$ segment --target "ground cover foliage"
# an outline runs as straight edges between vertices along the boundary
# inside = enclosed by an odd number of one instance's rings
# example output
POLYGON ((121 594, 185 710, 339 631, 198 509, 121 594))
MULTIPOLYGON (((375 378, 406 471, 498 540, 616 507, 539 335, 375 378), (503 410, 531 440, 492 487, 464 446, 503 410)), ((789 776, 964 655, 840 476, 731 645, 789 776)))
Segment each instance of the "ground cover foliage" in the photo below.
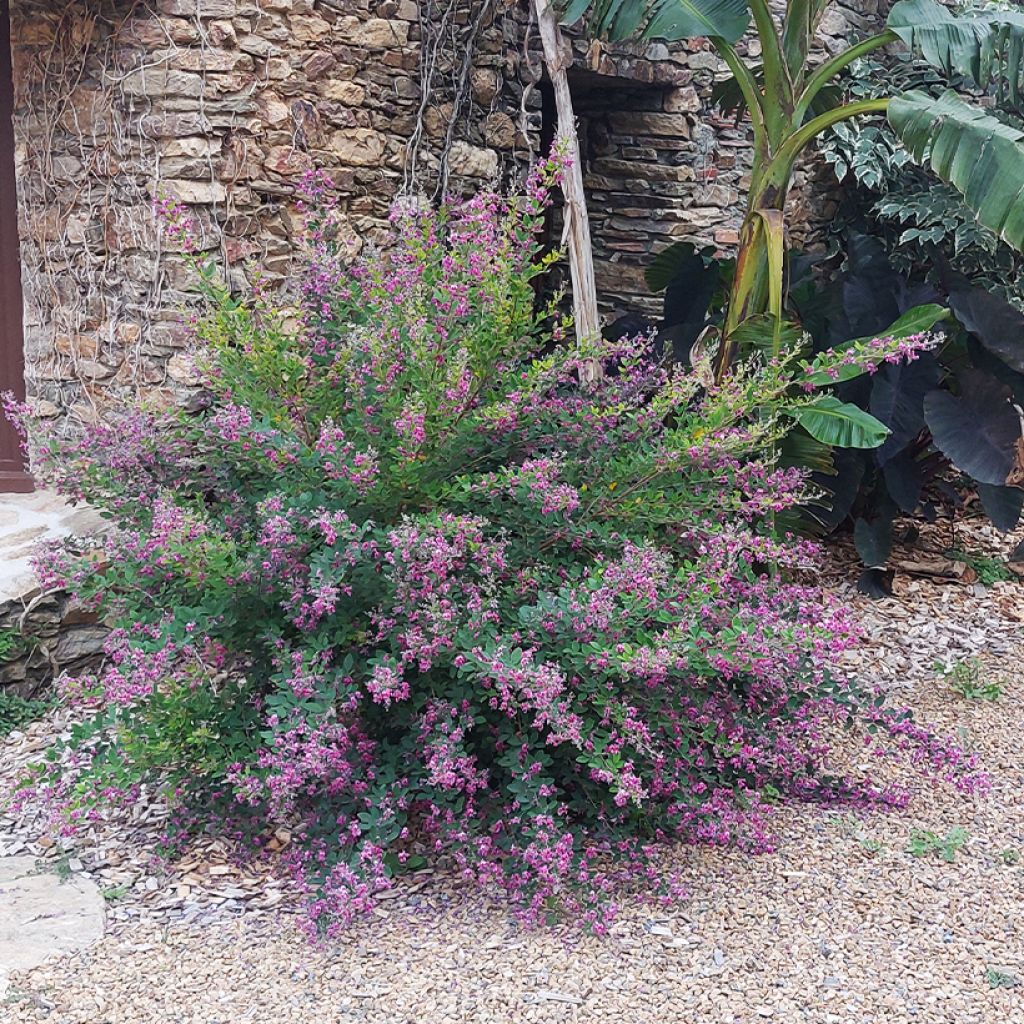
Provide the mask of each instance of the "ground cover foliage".
MULTIPOLYGON (((46 585, 67 585, 116 622, 104 671, 65 682, 63 694, 83 715, 70 743, 33 784, 72 828, 151 784, 169 794, 182 825, 244 835, 253 850, 279 825, 292 830, 291 868, 308 893, 313 927, 329 932, 368 907, 401 871, 440 861, 502 892, 528 920, 562 912, 601 930, 614 915, 616 886, 629 877, 669 896, 673 883, 655 872, 657 843, 669 839, 769 848, 764 811, 779 799, 899 804, 906 796, 829 768, 833 731, 845 725, 876 752, 904 752, 928 774, 970 789, 982 783, 970 758, 832 666, 857 633, 848 613, 804 580, 816 557, 814 546, 781 533, 782 516, 808 498, 806 472, 780 464, 779 445, 795 423, 829 418, 820 390, 866 369, 912 357, 929 339, 879 338, 805 359, 750 360, 721 382, 652 359, 646 337, 579 351, 563 342, 565 324, 535 304, 535 284, 553 258, 538 250, 537 233, 558 160, 537 169, 520 197, 485 194, 435 210, 395 209, 393 245, 348 264, 335 242, 331 189, 320 177, 305 181, 309 216, 300 321, 259 294, 232 298, 198 252, 194 258, 207 306, 194 323, 203 388, 185 410, 140 407, 72 442, 53 437, 20 408, 40 473, 64 493, 98 507, 114 525, 103 562, 54 547, 39 562, 46 585), (580 374, 583 360, 601 362, 604 375, 580 374)), ((171 203, 160 204, 172 243, 196 250, 187 218, 171 203)))

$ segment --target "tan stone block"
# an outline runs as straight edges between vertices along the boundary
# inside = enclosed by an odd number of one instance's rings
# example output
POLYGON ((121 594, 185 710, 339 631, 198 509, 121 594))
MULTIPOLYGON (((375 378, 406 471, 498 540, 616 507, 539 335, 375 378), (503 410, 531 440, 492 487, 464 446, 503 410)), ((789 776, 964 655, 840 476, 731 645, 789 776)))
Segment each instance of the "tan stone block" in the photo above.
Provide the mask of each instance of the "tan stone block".
POLYGON ((114 331, 115 337, 119 343, 126 346, 135 344, 139 339, 141 335, 141 327, 138 323, 127 321, 122 321, 116 324, 114 331))
POLYGON ((96 335, 80 334, 71 335, 57 334, 54 340, 54 349, 64 355, 76 356, 88 359, 94 359, 98 356, 100 347, 99 340, 96 335))
POLYGON ((238 41, 239 48, 249 54, 263 58, 282 56, 282 47, 260 35, 248 34, 241 37, 238 41))
POLYGON ((338 38, 348 44, 371 48, 388 48, 405 46, 408 42, 409 22, 379 18, 371 18, 365 21, 350 16, 340 20, 337 27, 338 38))
POLYGON ((514 148, 517 140, 518 132, 515 122, 508 114, 498 111, 488 115, 485 121, 484 130, 485 140, 489 145, 499 149, 508 150, 514 148))
POLYGON ((275 93, 268 92, 262 94, 257 100, 257 109, 263 121, 272 126, 280 125, 288 121, 291 116, 290 107, 275 93))
POLYGON ((159 0, 158 9, 162 14, 166 14, 190 17, 213 18, 230 18, 236 15, 238 8, 236 0, 159 0))
POLYGON ((40 361, 33 366, 33 376, 40 380, 51 381, 72 380, 76 378, 77 374, 73 365, 67 358, 57 359, 52 359, 40 361))
POLYGON ((186 71, 224 73, 239 70, 250 70, 253 66, 252 58, 248 53, 203 47, 192 49, 178 49, 165 55, 158 53, 153 54, 154 59, 164 61, 169 68, 186 71))
POLYGON ((496 69, 486 68, 474 68, 471 73, 470 81, 473 98, 482 105, 489 106, 497 95, 501 85, 500 73, 496 69))
POLYGON ((332 134, 329 147, 331 154, 342 163, 357 166, 374 166, 380 164, 386 149, 386 137, 381 133, 367 128, 353 128, 337 131, 332 134))
POLYGON ((87 380, 91 379, 94 380, 105 379, 111 377, 116 373, 117 367, 92 359, 78 359, 76 362, 77 375, 81 378, 87 380))
POLYGON ((195 181, 176 179, 163 179, 153 183, 155 193, 163 192, 186 204, 202 204, 223 203, 227 197, 227 191, 224 183, 212 181, 195 181))
POLYGON ((492 180, 496 178, 498 173, 499 162, 497 153, 491 150, 473 146, 464 141, 459 140, 452 145, 449 157, 449 164, 451 171, 455 174, 477 179, 492 180))
POLYGON ((614 132, 636 136, 646 134, 687 139, 690 135, 690 127, 684 116, 674 114, 628 111, 614 111, 608 118, 614 132))
POLYGON ((436 139, 445 137, 452 114, 452 103, 445 103, 435 107, 429 107, 424 114, 424 128, 428 137, 436 139))
POLYGON ((137 69, 129 74, 122 80, 121 87, 127 95, 137 97, 149 97, 180 96, 192 98, 199 98, 204 93, 204 80, 199 74, 153 66, 137 69))
POLYGON ((295 44, 307 45, 323 39, 331 33, 332 28, 330 23, 323 19, 314 15, 305 15, 291 21, 292 38, 295 44))
POLYGON ((324 99, 339 102, 349 106, 357 106, 363 103, 366 93, 365 88, 354 81, 338 81, 333 79, 320 86, 319 90, 324 99))
POLYGON ((136 43, 148 47, 165 47, 168 43, 185 44, 196 42, 199 38, 199 30, 195 24, 187 20, 174 18, 135 17, 128 20, 119 32, 119 41, 126 43, 136 43))
POLYGON ((288 79, 292 73, 292 69, 290 61, 286 58, 282 57, 268 59, 266 67, 266 75, 268 79, 275 81, 282 81, 288 79))
POLYGON ((222 139, 216 136, 185 136, 161 141, 158 148, 162 155, 168 157, 206 157, 219 154, 222 146, 222 139))
POLYGON ((238 39, 236 31, 232 22, 224 20, 211 22, 207 29, 207 36, 211 45, 231 47, 237 45, 238 39))
POLYGON ((701 108, 700 98, 695 88, 690 86, 674 89, 665 92, 664 109, 667 113, 688 113, 699 112, 701 108))
POLYGON ((156 115, 147 116, 140 119, 140 129, 145 138, 171 138, 210 132, 214 129, 211 121, 205 116, 195 112, 187 113, 166 112, 156 115))
POLYGON ((174 354, 166 363, 167 376, 176 383, 184 385, 193 385, 199 383, 200 375, 195 366, 194 359, 190 354, 180 352, 174 354))
POLYGON ((55 417, 60 414, 61 408, 51 401, 44 399, 37 399, 32 402, 33 411, 35 415, 40 418, 47 419, 55 417))
POLYGON ((313 163, 309 154, 291 146, 273 146, 269 150, 263 163, 264 168, 269 172, 290 179, 299 177, 304 173, 312 168, 313 163))

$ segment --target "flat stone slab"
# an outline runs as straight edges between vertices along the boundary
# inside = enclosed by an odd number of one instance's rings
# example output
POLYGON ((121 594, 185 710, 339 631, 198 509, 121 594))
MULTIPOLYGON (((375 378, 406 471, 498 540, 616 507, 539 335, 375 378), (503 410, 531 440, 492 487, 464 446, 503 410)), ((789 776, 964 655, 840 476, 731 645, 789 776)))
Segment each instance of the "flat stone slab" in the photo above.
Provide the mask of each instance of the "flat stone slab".
POLYGON ((88 880, 74 876, 62 881, 55 873, 39 871, 36 860, 31 857, 0 858, 0 1001, 7 994, 10 971, 33 968, 55 954, 69 953, 100 940, 104 930, 104 900, 97 886, 88 880))
POLYGON ((34 588, 35 582, 30 559, 39 542, 73 535, 84 536, 102 531, 105 523, 95 511, 85 506, 71 507, 57 494, 47 491, 38 491, 30 494, 0 494, 0 602, 19 599, 34 588))

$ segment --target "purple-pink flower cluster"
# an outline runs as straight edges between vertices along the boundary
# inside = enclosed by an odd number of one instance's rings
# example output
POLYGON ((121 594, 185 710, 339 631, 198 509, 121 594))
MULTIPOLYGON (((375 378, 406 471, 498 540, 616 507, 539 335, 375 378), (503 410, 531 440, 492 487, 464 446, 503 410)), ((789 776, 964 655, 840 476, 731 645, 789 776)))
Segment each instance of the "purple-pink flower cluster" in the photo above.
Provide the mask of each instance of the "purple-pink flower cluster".
MULTIPOLYGON (((858 639, 849 611, 793 577, 815 564, 815 546, 778 533, 775 518, 807 498, 806 474, 777 465, 781 407, 809 376, 812 389, 856 367, 913 356, 927 341, 882 339, 817 359, 804 376, 776 365, 748 369, 715 388, 655 360, 645 337, 586 353, 610 370, 595 381, 580 373, 582 355, 553 338, 564 326, 534 292, 550 259, 540 248, 540 220, 563 167, 557 157, 533 174, 522 197, 484 194, 437 209, 395 208, 393 244, 353 255, 340 240, 328 181, 314 174, 303 183, 308 256, 299 329, 260 298, 247 306, 209 289, 214 308, 194 322, 209 401, 199 412, 134 410, 73 440, 48 437, 23 409, 41 471, 66 494, 102 508, 114 526, 105 560, 56 549, 40 556, 47 584, 64 583, 117 623, 103 672, 65 683, 65 697, 96 718, 95 732, 66 752, 58 773, 43 784, 75 821, 152 783, 173 794, 192 821, 236 835, 286 827, 295 838, 287 858, 317 928, 331 930, 369 908, 400 872, 437 859, 485 887, 499 887, 524 917, 539 921, 557 907, 600 931, 613 916, 620 882, 674 893, 677 883, 656 873, 658 845, 670 840, 771 848, 766 823, 771 802, 786 798, 887 804, 900 800, 872 775, 836 777, 827 769, 833 735, 844 726, 863 729, 873 749, 908 754, 927 773, 972 786, 975 764, 956 746, 876 702, 874 691, 836 670, 836 658, 858 639)), ((184 238, 184 213, 166 203, 160 214, 184 238)))

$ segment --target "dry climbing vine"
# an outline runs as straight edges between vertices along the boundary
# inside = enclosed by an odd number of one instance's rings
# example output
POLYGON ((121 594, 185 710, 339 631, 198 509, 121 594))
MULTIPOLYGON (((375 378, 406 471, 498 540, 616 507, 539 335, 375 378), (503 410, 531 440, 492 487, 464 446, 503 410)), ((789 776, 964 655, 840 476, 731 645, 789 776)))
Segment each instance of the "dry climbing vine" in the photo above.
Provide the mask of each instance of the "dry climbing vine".
POLYGON ((426 179, 431 180, 430 196, 435 201, 447 193, 450 176, 450 155, 460 123, 469 126, 474 114, 471 79, 479 34, 495 7, 494 0, 467 3, 463 0, 426 0, 418 7, 421 38, 419 69, 420 98, 414 127, 407 144, 402 193, 410 196, 427 190, 426 179), (441 147, 438 151, 428 144, 427 118, 430 111, 442 112, 449 103, 451 108, 447 115, 441 147))
MULTIPOLYGON (((168 274, 167 257, 152 226, 150 207, 155 182, 161 179, 160 146, 145 124, 154 104, 145 87, 145 73, 168 65, 181 49, 168 34, 157 50, 132 37, 133 24, 159 25, 156 9, 145 1, 93 0, 68 6, 28 0, 13 11, 12 28, 16 90, 16 116, 24 289, 26 304, 26 378, 29 391, 46 411, 56 414, 71 409, 80 417, 96 417, 110 400, 162 385, 167 377, 151 349, 153 328, 163 307, 168 274)), ((197 40, 188 47, 202 50, 207 44, 201 20, 194 18, 197 40)), ((209 246, 221 244, 220 233, 205 225, 209 246)), ((199 122, 203 122, 202 94, 197 101, 199 122)), ((217 178, 212 160, 208 158, 210 180, 217 178)))

